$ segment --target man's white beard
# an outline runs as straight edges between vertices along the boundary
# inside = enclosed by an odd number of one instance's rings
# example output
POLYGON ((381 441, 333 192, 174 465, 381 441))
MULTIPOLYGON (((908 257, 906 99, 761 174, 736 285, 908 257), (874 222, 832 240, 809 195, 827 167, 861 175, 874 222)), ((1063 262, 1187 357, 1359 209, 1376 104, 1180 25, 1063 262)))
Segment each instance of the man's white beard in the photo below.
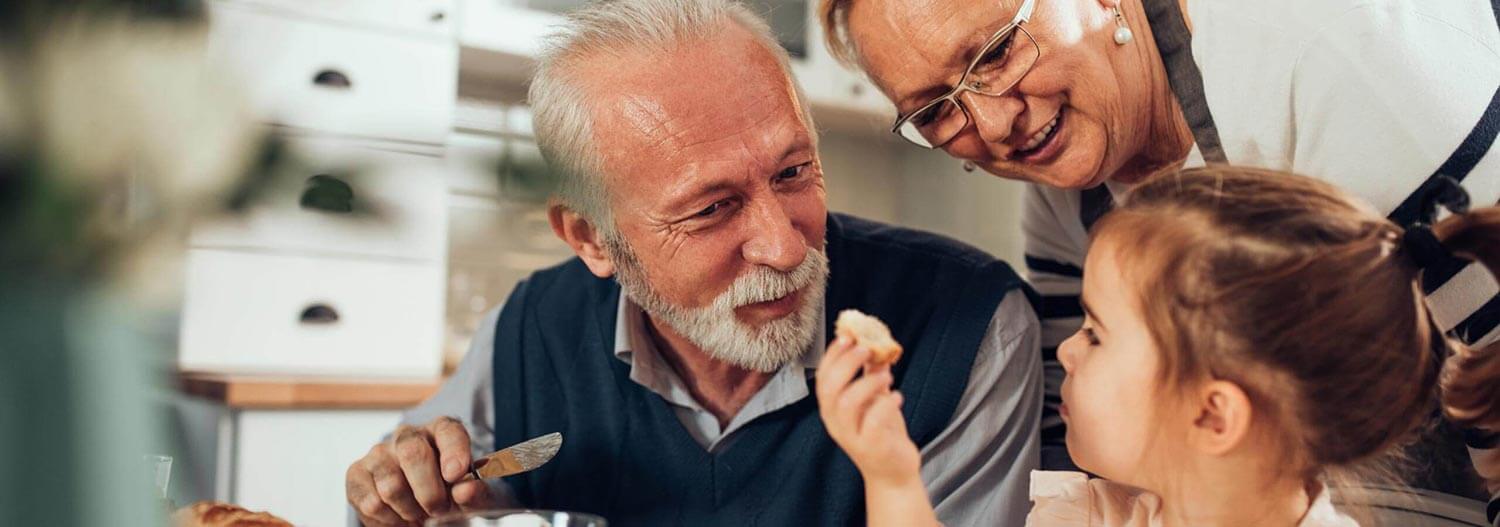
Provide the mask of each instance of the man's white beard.
POLYGON ((766 373, 775 372, 810 349, 817 335, 829 271, 827 255, 821 250, 809 250, 805 259, 796 269, 784 273, 761 265, 738 278, 707 307, 688 308, 672 304, 657 294, 646 279, 638 259, 623 241, 604 243, 607 252, 616 265, 616 279, 626 294, 655 319, 662 322, 715 359, 743 368, 766 373), (754 327, 739 320, 734 309, 745 305, 775 300, 799 290, 803 292, 802 304, 791 314, 754 327))

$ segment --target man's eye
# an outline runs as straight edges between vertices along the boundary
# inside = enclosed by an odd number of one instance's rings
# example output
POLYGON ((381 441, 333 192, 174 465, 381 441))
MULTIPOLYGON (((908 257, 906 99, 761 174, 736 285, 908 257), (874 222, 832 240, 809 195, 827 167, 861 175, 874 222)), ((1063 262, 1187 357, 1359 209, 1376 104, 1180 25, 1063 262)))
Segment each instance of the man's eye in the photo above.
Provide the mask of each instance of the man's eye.
POLYGON ((786 168, 781 171, 775 176, 775 180, 779 182, 789 181, 801 176, 809 164, 804 164, 786 168))
POLYGON ((728 200, 720 200, 697 212, 694 217, 701 218, 705 218, 710 217, 718 213, 729 206, 728 200))

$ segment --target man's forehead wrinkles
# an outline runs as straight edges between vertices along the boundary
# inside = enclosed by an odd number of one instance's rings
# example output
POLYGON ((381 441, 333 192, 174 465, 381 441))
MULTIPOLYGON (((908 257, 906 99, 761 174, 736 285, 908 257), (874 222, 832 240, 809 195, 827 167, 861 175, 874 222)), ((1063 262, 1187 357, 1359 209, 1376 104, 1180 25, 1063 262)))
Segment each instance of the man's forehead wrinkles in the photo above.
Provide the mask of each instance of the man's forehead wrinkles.
POLYGON ((669 125, 670 118, 667 114, 667 110, 657 101, 652 98, 638 95, 627 95, 621 106, 620 114, 627 127, 646 137, 656 137, 665 133, 669 125))

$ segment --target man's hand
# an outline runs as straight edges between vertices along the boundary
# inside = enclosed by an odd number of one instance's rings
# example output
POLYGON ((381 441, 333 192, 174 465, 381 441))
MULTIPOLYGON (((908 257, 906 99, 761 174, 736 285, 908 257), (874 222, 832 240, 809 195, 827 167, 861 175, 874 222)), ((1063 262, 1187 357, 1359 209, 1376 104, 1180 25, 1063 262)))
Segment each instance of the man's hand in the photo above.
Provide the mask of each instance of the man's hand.
POLYGON ((492 508, 495 502, 486 484, 479 480, 460 481, 465 477, 471 464, 470 437, 459 420, 449 417, 440 417, 422 427, 400 426, 390 440, 376 445, 362 458, 351 465, 346 473, 346 497, 367 527, 417 526, 429 517, 453 511, 492 508))

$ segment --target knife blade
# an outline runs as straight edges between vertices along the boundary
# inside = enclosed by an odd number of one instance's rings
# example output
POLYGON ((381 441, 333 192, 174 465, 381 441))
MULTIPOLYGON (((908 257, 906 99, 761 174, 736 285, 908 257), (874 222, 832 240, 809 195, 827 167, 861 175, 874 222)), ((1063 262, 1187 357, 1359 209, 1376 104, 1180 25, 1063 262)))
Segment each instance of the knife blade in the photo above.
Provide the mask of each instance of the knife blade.
POLYGON ((477 460, 471 465, 470 476, 476 479, 490 479, 518 474, 533 470, 549 462, 562 446, 562 434, 552 433, 522 442, 500 450, 477 460))

